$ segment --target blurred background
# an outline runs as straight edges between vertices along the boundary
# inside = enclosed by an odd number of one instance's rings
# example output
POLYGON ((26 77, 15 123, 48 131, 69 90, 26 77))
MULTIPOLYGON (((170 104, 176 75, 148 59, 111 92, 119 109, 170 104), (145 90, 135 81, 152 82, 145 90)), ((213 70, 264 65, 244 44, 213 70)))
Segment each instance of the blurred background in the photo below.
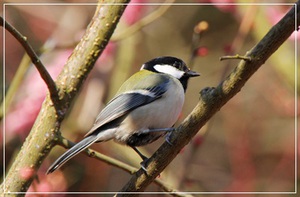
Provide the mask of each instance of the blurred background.
MULTIPOLYGON (((293 5, 252 4, 234 5, 242 2, 237 0, 209 1, 195 0, 183 2, 208 4, 178 5, 149 5, 133 4, 128 6, 110 42, 97 62, 76 99, 61 128, 62 135, 72 141, 77 142, 82 138, 92 125, 98 113, 128 77, 138 70, 143 63, 155 57, 169 55, 183 59, 192 69, 202 73, 200 77, 191 79, 186 95, 186 101, 178 124, 190 113, 197 103, 201 89, 218 85, 231 71, 238 64, 238 60, 219 61, 220 57, 226 55, 244 54, 254 46, 267 32, 273 25, 277 23, 293 5)), ((238 95, 231 99, 200 131, 158 178, 179 191, 202 192, 294 192, 299 175, 296 170, 297 142, 296 128, 298 109, 295 105, 299 89, 295 88, 296 73, 295 56, 295 35, 292 35, 252 77, 238 95)), ((8 5, 4 8, 6 20, 13 25, 28 39, 53 77, 57 76, 83 34, 95 10, 96 5, 56 5, 52 4, 42 5, 36 4, 8 5)), ((4 87, 8 95, 5 119, 5 127, 3 127, 3 114, 1 114, 1 129, 5 134, 5 145, 1 131, 1 149, 5 146, 5 163, 7 171, 27 136, 38 114, 46 93, 46 87, 34 67, 29 64, 22 46, 6 31, 5 40, 5 48, 1 48, 1 54, 6 54, 1 56, 1 76, 5 76, 5 86, 1 85, 1 99, 4 87)), ((45 172, 54 160, 64 152, 64 148, 56 146, 43 163, 29 191, 57 192, 103 192, 118 191, 131 178, 128 173, 85 155, 80 154, 71 160, 55 173, 46 176, 45 172)), ((139 168, 140 158, 132 149, 113 142, 106 142, 91 146, 102 153, 139 168)), ((164 138, 139 150, 150 157, 162 143, 164 138)), ((61 0, 56 3, 96 3, 96 1, 81 0, 61 0)), ((165 1, 133 0, 130 3, 161 3, 165 1)), ((151 184, 146 191, 163 191, 157 185, 151 184)), ((295 1, 274 0, 273 3, 294 3, 295 1)), ((251 3, 267 3, 270 1, 247 1, 251 3)), ((211 196, 225 196, 225 194, 215 194, 211 196)), ((168 4, 179 1, 167 0, 168 4)), ((55 194, 45 194, 44 196, 55 196, 55 194)), ((37 194, 29 196, 43 196, 37 194)))

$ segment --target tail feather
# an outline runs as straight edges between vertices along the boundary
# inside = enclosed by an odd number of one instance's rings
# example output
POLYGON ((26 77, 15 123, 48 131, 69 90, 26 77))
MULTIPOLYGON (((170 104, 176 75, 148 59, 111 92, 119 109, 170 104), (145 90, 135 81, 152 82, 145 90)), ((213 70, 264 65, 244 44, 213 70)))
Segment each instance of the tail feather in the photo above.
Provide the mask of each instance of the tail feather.
POLYGON ((98 140, 97 136, 93 135, 92 135, 85 137, 85 138, 76 144, 68 150, 62 155, 51 165, 47 171, 47 174, 54 172, 56 170, 66 162, 77 154, 85 149, 98 140))

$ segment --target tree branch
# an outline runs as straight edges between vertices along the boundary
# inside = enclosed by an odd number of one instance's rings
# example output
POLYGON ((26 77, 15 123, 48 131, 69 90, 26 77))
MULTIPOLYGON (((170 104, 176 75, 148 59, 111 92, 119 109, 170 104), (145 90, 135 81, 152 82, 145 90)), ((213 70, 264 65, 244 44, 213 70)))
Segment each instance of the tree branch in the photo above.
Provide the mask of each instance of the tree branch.
MULTIPOLYGON (((56 81, 57 86, 61 100, 61 113, 56 113, 48 93, 40 112, 35 122, 29 135, 23 145, 20 151, 16 157, 3 183, 0 188, 0 189, 4 194, 19 195, 24 195, 36 174, 36 172, 51 149, 57 144, 59 133, 61 123, 67 111, 70 107, 70 104, 75 97, 91 69, 93 68, 94 64, 104 49, 117 25, 120 18, 129 0, 105 0, 101 0, 91 21, 83 37, 73 52, 56 81), (111 3, 119 3, 112 6, 111 3)), ((34 61, 39 63, 39 61, 34 61)))
MULTIPOLYGON (((164 169, 176 156, 180 151, 192 138, 207 121, 229 101, 232 97, 238 93, 247 81, 260 67, 284 42, 299 26, 300 18, 300 1, 298 1, 292 9, 274 26, 270 30, 260 42, 244 56, 250 57, 252 61, 241 61, 239 64, 226 79, 215 88, 207 88, 201 91, 201 96, 197 105, 188 117, 186 118, 172 135, 170 140, 172 144, 172 146, 166 142, 160 147, 148 161, 147 166, 147 174, 141 169, 133 175, 131 179, 121 190, 121 192, 134 192, 143 191, 164 169), (297 9, 297 13, 295 13, 295 6, 297 9)), ((117 196, 129 196, 123 193, 117 196)))
POLYGON ((251 57, 247 56, 241 56, 237 54, 233 56, 231 55, 226 56, 222 56, 218 59, 221 61, 225 60, 236 59, 248 61, 251 61, 251 57))
MULTIPOLYGON (((127 164, 112 158, 98 152, 92 149, 88 148, 87 148, 83 153, 90 157, 94 158, 110 165, 116 167, 125 171, 131 174, 135 173, 138 169, 127 164)), ((60 143, 58 144, 67 149, 71 148, 71 147, 76 144, 67 139, 61 136, 60 137, 59 142, 60 143)))
POLYGON ((18 30, 14 28, 11 24, 4 20, 2 16, 0 16, 0 26, 2 26, 14 36, 20 43, 23 47, 30 58, 33 64, 34 64, 42 78, 46 84, 50 93, 50 96, 52 100, 55 107, 59 107, 59 99, 58 90, 56 85, 50 74, 48 72, 36 53, 35 52, 29 43, 27 39, 27 37, 23 36, 18 30))
MULTIPOLYGON (((134 174, 138 169, 125 163, 115 159, 102 154, 92 149, 88 148, 87 148, 83 153, 90 157, 94 158, 100 161, 123 170, 131 174, 134 174)), ((154 183, 157 185, 161 188, 166 192, 174 193, 173 196, 184 197, 190 197, 193 195, 189 195, 181 193, 177 190, 172 188, 165 183, 165 182, 155 178, 154 183)), ((71 147, 76 144, 70 141, 71 140, 65 139, 62 135, 61 137, 60 135, 58 144, 67 149, 71 148, 71 147)))

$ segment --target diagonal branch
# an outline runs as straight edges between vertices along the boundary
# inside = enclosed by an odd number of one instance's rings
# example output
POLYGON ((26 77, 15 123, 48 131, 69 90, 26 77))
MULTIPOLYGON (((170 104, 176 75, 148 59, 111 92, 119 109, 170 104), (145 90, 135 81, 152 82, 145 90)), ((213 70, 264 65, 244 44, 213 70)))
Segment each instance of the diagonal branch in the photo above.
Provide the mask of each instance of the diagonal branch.
MULTIPOLYGON (((109 157, 94 150, 89 148, 86 149, 86 150, 82 152, 88 156, 96 159, 106 163, 117 168, 122 169, 122 170, 131 174, 134 174, 138 169, 125 163, 110 157, 109 157)), ((169 192, 173 194, 173 196, 182 197, 192 197, 192 195, 185 194, 175 189, 168 185, 163 181, 155 178, 154 183, 157 185, 161 188, 166 192, 169 192)), ((59 139, 59 145, 61 145, 63 147, 68 149, 72 147, 75 143, 72 142, 62 136, 60 136, 59 139)))
POLYGON ((34 64, 48 88, 50 93, 50 96, 55 107, 59 107, 59 99, 58 90, 56 85, 50 74, 48 72, 36 53, 35 52, 32 47, 29 43, 27 39, 27 37, 23 36, 18 30, 14 28, 11 24, 6 21, 4 21, 3 17, 0 16, 0 26, 2 26, 8 31, 18 40, 25 50, 30 58, 33 64, 34 64))
MULTIPOLYGON (((270 30, 261 41, 248 52, 245 56, 250 57, 252 61, 246 61, 242 60, 239 64, 225 80, 215 88, 207 88, 201 91, 201 96, 199 102, 190 115, 186 118, 172 135, 171 140, 172 146, 165 142, 154 154, 149 160, 146 173, 141 169, 133 175, 131 179, 121 190, 121 192, 134 192, 143 191, 164 169, 176 156, 180 151, 197 133, 201 127, 235 95, 240 91, 247 81, 285 41, 296 29, 298 30, 300 19, 300 2, 299 0, 284 17, 274 26, 270 30)), ((121 193, 119 196, 128 196, 128 194, 121 193)))
POLYGON ((61 108, 60 113, 57 113, 49 96, 47 96, 45 100, 38 116, 27 138, 6 175, 4 180, 0 187, 1 193, 8 194, 13 196, 24 195, 35 177, 37 171, 50 150, 57 144, 61 122, 62 122, 72 102, 89 73, 93 67, 97 59, 101 54, 106 46, 118 23, 121 16, 124 11, 129 0, 100 0, 94 15, 83 37, 74 50, 56 81, 57 88, 59 89, 59 95, 61 99, 61 108), (117 4, 112 6, 115 2, 117 4))

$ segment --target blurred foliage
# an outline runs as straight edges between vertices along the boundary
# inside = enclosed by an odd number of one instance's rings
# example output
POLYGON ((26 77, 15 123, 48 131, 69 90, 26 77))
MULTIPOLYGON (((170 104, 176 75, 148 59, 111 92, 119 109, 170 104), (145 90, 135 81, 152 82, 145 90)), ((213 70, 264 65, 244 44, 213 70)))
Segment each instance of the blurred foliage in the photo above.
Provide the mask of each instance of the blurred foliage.
MULTIPOLYGON (((295 53, 295 37, 291 37, 249 81, 239 94, 230 101, 200 132, 207 132, 205 138, 195 137, 162 174, 159 178, 181 191, 230 192, 293 192, 295 188, 295 154, 296 147, 295 122, 298 111, 295 107, 295 53)), ((238 53, 242 55, 254 46, 292 5, 256 5, 251 14, 253 20, 248 20, 249 30, 243 32, 242 22, 251 5, 215 5, 172 5, 166 13, 145 27, 141 27, 139 31, 119 41, 110 43, 93 70, 73 105, 73 108, 61 129, 63 136, 73 141, 80 140, 93 123, 94 119, 103 106, 114 94, 125 79, 138 70, 144 62, 157 56, 172 55, 189 62, 192 54, 191 46, 196 46, 192 68, 201 73, 201 77, 191 80, 186 95, 185 106, 179 121, 180 123, 197 103, 200 89, 209 86, 215 86, 237 65, 237 61, 229 61, 219 62, 219 56, 238 53), (201 21, 207 21, 208 29, 200 35, 197 43, 192 43, 194 27, 201 21), (233 45, 235 39, 240 39, 240 44, 233 45)), ((7 20, 26 36, 37 51, 45 45, 52 49, 42 54, 41 59, 54 77, 58 74, 92 17, 95 6, 51 6, 41 5, 13 6, 9 5, 5 8, 7 20)), ((40 169, 38 180, 34 182, 29 191, 118 191, 131 176, 127 173, 81 154, 70 161, 59 171, 48 176, 44 175, 47 168, 64 150, 56 146, 40 169)), ((24 80, 15 96, 9 111, 7 111, 5 134, 6 139, 5 162, 7 170, 13 158, 30 130, 45 95, 45 86, 32 66, 27 72, 24 80)), ((6 32, 5 41, 5 89, 9 87, 24 54, 24 51, 14 38, 6 32)), ((100 152, 139 167, 140 159, 131 149, 112 142, 106 142, 92 146, 100 152)), ((158 6, 133 6, 129 6, 116 31, 121 32, 158 8, 158 6)), ((144 153, 151 155, 161 143, 163 139, 141 149, 144 153)), ((153 185, 148 188, 149 191, 162 191, 157 186, 153 185)), ((201 0, 188 2, 202 3, 201 0)), ((80 1, 64 1, 68 3, 80 1)), ((214 3, 219 1, 208 1, 214 3)))

